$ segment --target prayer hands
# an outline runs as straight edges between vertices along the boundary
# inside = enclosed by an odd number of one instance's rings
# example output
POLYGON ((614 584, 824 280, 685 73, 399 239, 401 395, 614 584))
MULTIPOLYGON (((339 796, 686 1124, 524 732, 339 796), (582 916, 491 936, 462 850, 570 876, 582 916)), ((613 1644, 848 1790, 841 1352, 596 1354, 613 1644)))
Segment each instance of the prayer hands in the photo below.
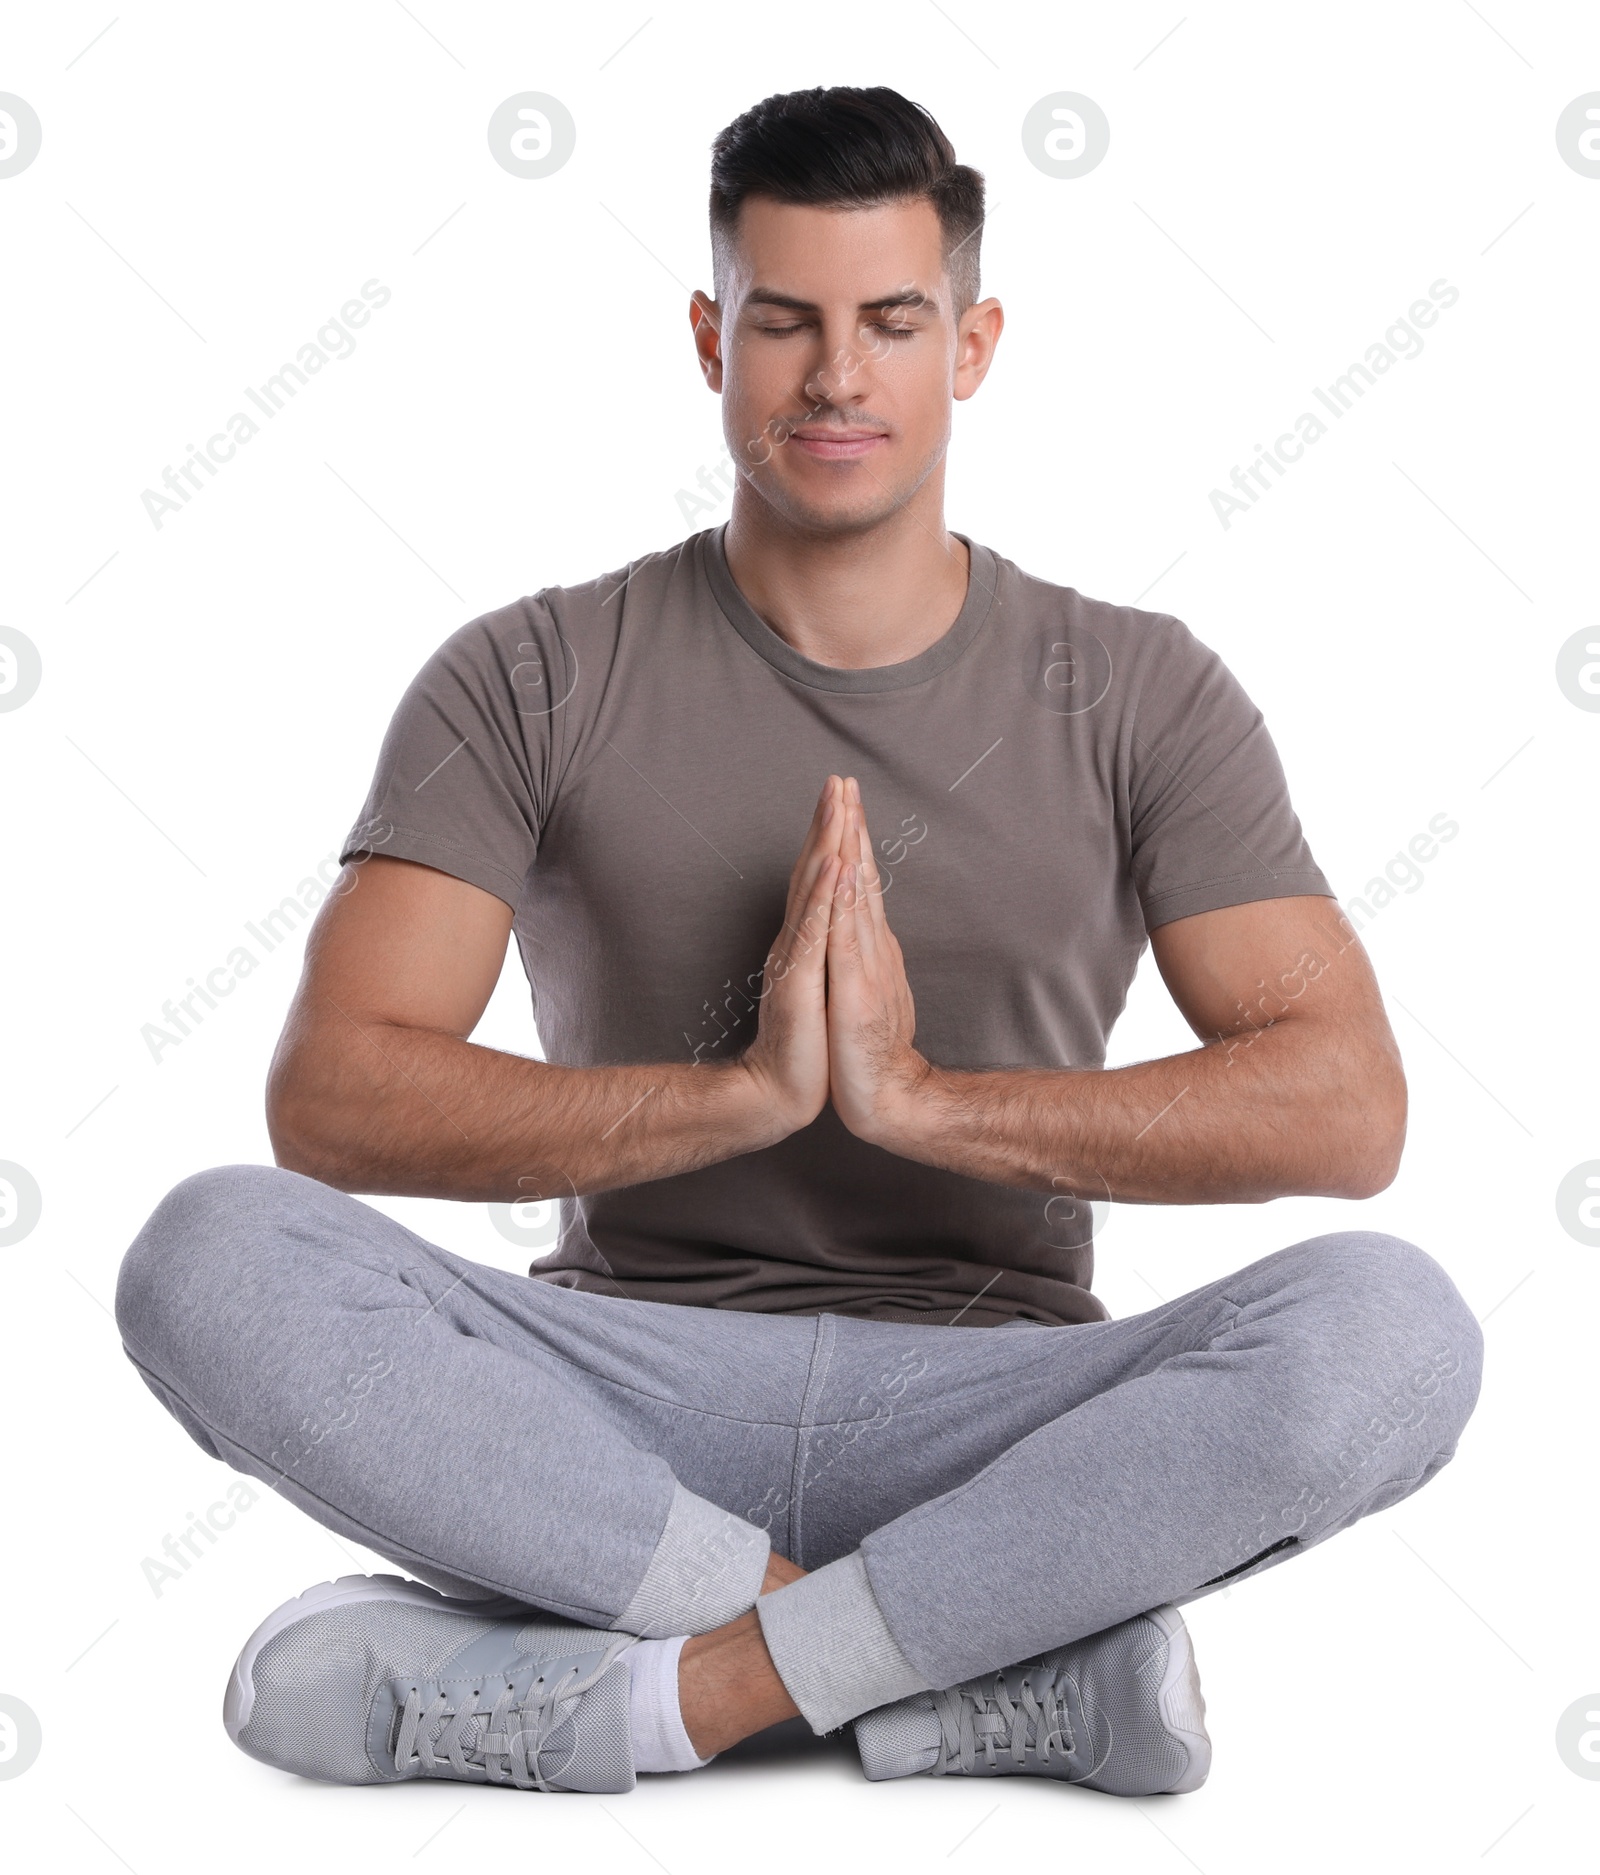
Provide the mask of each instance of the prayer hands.
POLYGON ((742 1060, 794 1131, 811 1122, 829 1099, 851 1132, 874 1143, 887 1143, 929 1065, 912 1047, 916 1014, 899 944, 889 926, 858 785, 853 778, 828 777, 790 881, 785 923, 766 961, 758 1036, 742 1060))

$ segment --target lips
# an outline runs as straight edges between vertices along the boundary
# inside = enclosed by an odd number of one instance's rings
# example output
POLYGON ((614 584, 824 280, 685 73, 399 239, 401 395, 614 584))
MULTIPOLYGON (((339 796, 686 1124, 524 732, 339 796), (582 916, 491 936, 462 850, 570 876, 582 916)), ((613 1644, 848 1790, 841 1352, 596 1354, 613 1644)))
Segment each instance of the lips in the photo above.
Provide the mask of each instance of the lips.
POLYGON ((886 433, 882 431, 825 426, 803 426, 790 433, 790 440, 805 453, 820 460, 852 460, 866 455, 888 441, 886 433))

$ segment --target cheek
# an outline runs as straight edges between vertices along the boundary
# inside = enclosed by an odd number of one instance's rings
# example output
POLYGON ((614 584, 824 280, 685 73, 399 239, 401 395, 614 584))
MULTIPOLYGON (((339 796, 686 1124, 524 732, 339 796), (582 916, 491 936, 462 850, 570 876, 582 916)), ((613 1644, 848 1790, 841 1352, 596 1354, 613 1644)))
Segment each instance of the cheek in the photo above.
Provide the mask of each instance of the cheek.
POLYGON ((897 417, 907 431, 933 436, 947 427, 954 381, 952 359, 945 349, 929 342, 911 342, 874 365, 874 376, 886 400, 892 400, 897 417))
POLYGON ((870 406, 897 427, 900 451, 907 457, 921 462, 947 444, 951 433, 951 391, 947 380, 936 364, 931 368, 923 367, 883 383, 881 396, 870 406))
POLYGON ((726 360, 722 393, 725 407, 725 423, 733 425, 739 437, 759 438, 770 419, 795 412, 802 380, 801 348, 786 356, 787 348, 777 344, 746 341, 726 360))

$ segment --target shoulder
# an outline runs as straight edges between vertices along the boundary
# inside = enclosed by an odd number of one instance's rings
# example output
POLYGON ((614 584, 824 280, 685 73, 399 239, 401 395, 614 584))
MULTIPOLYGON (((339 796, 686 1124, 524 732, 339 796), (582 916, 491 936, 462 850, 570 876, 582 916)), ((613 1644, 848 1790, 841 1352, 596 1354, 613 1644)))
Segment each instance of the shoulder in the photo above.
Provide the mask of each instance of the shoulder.
POLYGON ((1185 685, 1221 661, 1176 615, 1097 598, 1026 571, 999 554, 994 554, 996 619, 1001 632, 1025 661, 1031 682, 1047 694, 1061 696, 1070 690, 1076 702, 1119 700, 1129 705, 1152 686, 1185 685))
POLYGON ((698 535, 664 550, 652 551, 582 583, 544 586, 466 622, 441 643, 429 661, 429 671, 465 682, 492 683, 518 701, 555 709, 572 696, 584 676, 603 675, 610 667, 633 619, 660 617, 680 595, 688 601, 699 574, 698 535))

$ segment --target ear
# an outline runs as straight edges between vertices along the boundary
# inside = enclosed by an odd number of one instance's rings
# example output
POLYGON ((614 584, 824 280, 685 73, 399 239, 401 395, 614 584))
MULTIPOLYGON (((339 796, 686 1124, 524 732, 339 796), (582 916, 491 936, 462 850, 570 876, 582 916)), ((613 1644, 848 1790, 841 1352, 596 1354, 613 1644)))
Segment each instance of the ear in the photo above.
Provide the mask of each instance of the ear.
POLYGON ((953 387, 953 395, 956 400, 964 400, 974 395, 986 376, 1004 325, 1003 309, 998 299, 992 298, 973 304, 962 316, 958 324, 953 387))
POLYGON ((720 336, 721 311, 716 302, 700 289, 692 293, 689 313, 699 362, 709 388, 720 395, 723 383, 723 367, 720 336))

